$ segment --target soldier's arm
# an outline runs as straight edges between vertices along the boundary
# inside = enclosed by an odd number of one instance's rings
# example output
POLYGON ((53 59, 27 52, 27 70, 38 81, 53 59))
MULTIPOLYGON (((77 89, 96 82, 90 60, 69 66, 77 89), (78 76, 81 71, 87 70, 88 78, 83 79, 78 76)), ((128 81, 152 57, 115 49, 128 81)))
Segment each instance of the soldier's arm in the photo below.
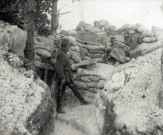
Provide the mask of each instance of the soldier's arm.
POLYGON ((65 78, 63 67, 64 65, 65 59, 64 55, 60 54, 57 55, 56 65, 55 66, 56 72, 58 76, 61 80, 64 80, 65 78))

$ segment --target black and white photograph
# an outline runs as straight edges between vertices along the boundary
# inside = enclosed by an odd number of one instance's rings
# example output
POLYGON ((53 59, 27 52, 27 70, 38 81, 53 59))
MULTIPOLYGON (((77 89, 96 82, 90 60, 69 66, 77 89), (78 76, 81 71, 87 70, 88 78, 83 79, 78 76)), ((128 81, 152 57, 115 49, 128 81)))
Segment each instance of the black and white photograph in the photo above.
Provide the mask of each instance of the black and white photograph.
POLYGON ((163 135, 163 0, 0 0, 0 135, 163 135))

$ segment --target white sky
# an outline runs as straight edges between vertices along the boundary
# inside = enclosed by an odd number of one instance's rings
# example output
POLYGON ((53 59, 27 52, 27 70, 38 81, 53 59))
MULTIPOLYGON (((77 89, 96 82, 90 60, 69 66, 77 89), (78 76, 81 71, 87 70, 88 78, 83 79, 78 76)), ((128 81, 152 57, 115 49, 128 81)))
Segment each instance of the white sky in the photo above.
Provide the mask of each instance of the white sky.
POLYGON ((82 20, 86 22, 87 23, 91 23, 92 25, 94 21, 97 20, 103 19, 108 20, 110 24, 114 25, 117 27, 119 27, 126 23, 133 24, 139 23, 145 27, 149 29, 153 26, 163 27, 163 11, 161 8, 161 6, 163 2, 163 0, 81 0, 81 2, 78 2, 72 3, 72 0, 59 0, 58 5, 59 9, 62 6, 61 12, 71 11, 71 13, 63 15, 60 18, 60 25, 61 23, 63 29, 74 29, 78 23, 82 20))

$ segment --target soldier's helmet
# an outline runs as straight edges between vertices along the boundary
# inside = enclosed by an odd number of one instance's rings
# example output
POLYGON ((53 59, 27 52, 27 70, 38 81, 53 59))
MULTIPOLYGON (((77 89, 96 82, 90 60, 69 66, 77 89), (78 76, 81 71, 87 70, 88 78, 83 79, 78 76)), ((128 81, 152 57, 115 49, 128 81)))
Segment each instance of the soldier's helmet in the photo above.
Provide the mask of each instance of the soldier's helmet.
POLYGON ((63 38, 61 42, 61 46, 62 48, 66 48, 69 47, 69 39, 65 38, 63 38))

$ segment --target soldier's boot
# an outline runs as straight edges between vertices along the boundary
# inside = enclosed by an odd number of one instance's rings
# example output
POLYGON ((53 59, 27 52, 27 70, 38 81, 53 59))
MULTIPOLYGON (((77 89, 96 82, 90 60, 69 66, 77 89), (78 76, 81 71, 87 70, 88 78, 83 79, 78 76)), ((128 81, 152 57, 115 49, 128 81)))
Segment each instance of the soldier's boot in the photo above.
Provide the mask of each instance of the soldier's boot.
POLYGON ((83 105, 87 105, 91 103, 87 101, 81 96, 81 95, 78 90, 77 86, 73 83, 69 84, 68 83, 68 88, 69 86, 72 90, 74 94, 80 101, 83 105))
POLYGON ((57 113, 61 113, 65 114, 65 112, 61 107, 62 96, 58 96, 57 99, 57 110, 56 108, 57 113))

